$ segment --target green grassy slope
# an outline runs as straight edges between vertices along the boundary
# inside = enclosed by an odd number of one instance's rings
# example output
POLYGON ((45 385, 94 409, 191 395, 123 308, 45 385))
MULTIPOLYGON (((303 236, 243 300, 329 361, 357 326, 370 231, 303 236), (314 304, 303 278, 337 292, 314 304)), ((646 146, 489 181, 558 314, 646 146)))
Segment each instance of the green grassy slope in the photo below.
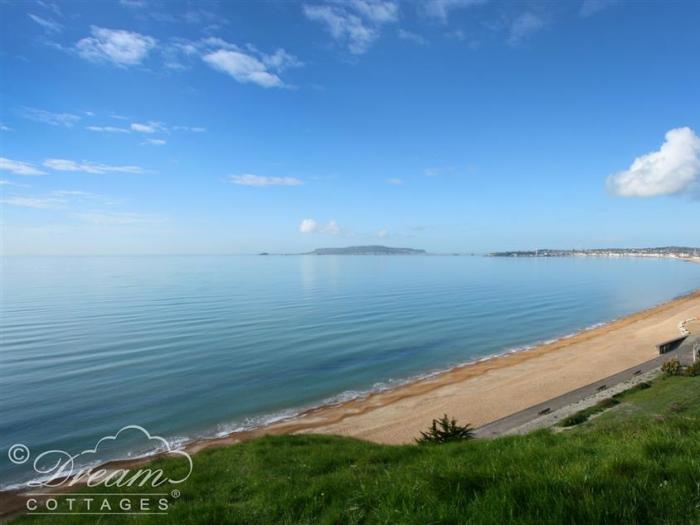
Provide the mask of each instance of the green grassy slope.
MULTIPOLYGON (((226 523, 328 523, 384 523, 388 524, 471 523, 583 523, 700 523, 700 377, 657 379, 650 388, 622 396, 618 405, 569 430, 543 430, 529 435, 438 446, 381 446, 349 439, 318 436, 268 437, 237 446, 207 451, 195 456, 193 474, 166 516, 104 516, 99 523, 207 524, 226 523)), ((96 523, 96 516, 24 516, 18 523, 96 523)))

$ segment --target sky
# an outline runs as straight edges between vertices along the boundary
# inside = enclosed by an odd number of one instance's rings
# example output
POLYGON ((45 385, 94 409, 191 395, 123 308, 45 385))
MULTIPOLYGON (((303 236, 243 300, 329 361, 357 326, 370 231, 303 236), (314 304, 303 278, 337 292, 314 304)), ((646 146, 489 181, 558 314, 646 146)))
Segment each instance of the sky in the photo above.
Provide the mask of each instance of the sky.
POLYGON ((3 255, 220 254, 305 251, 320 247, 374 244, 420 248, 438 252, 484 252, 515 249, 700 245, 700 5, 697 1, 529 0, 510 2, 479 0, 333 0, 232 2, 132 0, 64 2, 0 0, 0 229, 3 255))

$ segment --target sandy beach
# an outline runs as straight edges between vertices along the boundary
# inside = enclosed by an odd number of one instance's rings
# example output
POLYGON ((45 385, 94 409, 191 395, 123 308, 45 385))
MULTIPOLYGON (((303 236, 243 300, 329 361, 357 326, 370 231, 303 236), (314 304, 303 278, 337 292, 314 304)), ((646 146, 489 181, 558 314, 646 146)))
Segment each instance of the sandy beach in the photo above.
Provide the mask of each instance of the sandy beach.
POLYGON ((690 294, 620 319, 600 327, 582 331, 570 337, 524 351, 500 356, 473 364, 455 368, 429 378, 338 405, 323 407, 306 412, 293 419, 249 432, 233 434, 224 438, 193 443, 187 449, 193 452, 205 448, 233 443, 264 434, 305 433, 337 434, 387 444, 409 443, 436 418, 446 413, 460 421, 478 427, 645 362, 658 355, 656 344, 680 335, 680 322, 700 317, 700 289, 690 294))

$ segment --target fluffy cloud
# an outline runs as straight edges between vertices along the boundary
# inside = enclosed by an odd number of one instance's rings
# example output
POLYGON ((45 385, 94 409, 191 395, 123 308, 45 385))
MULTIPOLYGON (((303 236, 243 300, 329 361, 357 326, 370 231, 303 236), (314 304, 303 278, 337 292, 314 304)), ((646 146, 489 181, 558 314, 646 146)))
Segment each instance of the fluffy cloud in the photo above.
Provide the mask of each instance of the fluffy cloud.
POLYGON ((283 83, 279 76, 274 73, 270 72, 264 62, 252 56, 239 51, 224 49, 219 49, 203 56, 203 60, 214 69, 229 75, 241 83, 253 83, 267 88, 272 87, 282 87, 283 83))
POLYGON ((350 53, 358 55, 366 52, 380 34, 380 25, 388 23, 392 23, 398 21, 398 3, 392 0, 346 0, 348 1, 321 5, 304 5, 303 10, 306 17, 310 20, 324 24, 334 40, 347 47, 350 53))
POLYGON ((43 123, 55 126, 60 126, 71 127, 80 120, 80 117, 76 115, 68 113, 55 113, 40 109, 28 107, 23 107, 20 112, 21 116, 29 120, 43 123))
POLYGON ((529 12, 527 12, 520 15, 513 20, 510 27, 508 42, 511 45, 517 45, 539 30, 544 27, 545 23, 541 18, 534 14, 529 12))
POLYGON ((138 33, 124 30, 116 30, 92 26, 91 31, 92 36, 81 39, 75 46, 79 55, 87 60, 99 62, 109 62, 119 66, 130 66, 139 64, 147 57, 149 53, 156 45, 156 39, 138 33))
POLYGON ((485 3, 488 0, 428 0, 423 7, 425 14, 431 17, 439 19, 443 22, 447 21, 450 11, 461 9, 485 3))
POLYGON ((260 187, 267 186, 297 186, 304 183, 299 179, 294 177, 273 177, 261 176, 250 174, 244 174, 242 175, 232 175, 227 178, 232 184, 248 186, 256 186, 260 187))
POLYGON ((218 37, 207 37, 196 41, 184 39, 173 39, 166 45, 162 46, 161 52, 165 60, 165 66, 171 69, 180 70, 188 69, 197 60, 201 60, 210 67, 215 70, 228 75, 240 83, 252 83, 266 88, 275 87, 287 87, 280 74, 293 67, 300 67, 304 65, 298 58, 280 47, 271 54, 264 53, 251 44, 239 46, 218 37))
POLYGON ((72 160, 62 159, 47 159, 42 163, 46 167, 57 171, 80 172, 95 174, 114 173, 126 173, 137 174, 145 172, 140 166, 117 166, 93 163, 91 162, 77 162, 72 160))
POLYGON ((0 170, 7 171, 17 175, 32 176, 45 174, 45 173, 31 164, 24 162, 1 157, 0 158, 0 170))
POLYGON ((331 220, 325 225, 320 225, 316 220, 309 218, 302 220, 299 226, 299 232, 303 233, 303 234, 320 233, 331 235, 340 235, 343 233, 343 229, 339 226, 335 220, 331 220))
POLYGON ((388 183, 394 185, 401 185, 403 184, 403 180, 399 178, 390 178, 385 181, 388 183))
POLYGON ((665 136, 665 141, 658 151, 650 152, 635 159, 629 169, 610 176, 607 181, 607 186, 609 190, 618 195, 628 197, 648 197, 678 194, 688 191, 695 186, 700 176, 700 139, 690 127, 671 129, 665 136))
POLYGON ((306 234, 311 233, 318 231, 318 223, 313 219, 308 218, 302 220, 299 226, 299 232, 306 234))

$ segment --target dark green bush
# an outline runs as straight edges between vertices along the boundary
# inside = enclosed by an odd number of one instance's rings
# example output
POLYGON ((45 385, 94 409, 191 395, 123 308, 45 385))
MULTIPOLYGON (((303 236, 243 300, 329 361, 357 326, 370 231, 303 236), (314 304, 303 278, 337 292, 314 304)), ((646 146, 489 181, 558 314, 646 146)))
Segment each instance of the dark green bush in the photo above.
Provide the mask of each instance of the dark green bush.
POLYGON ((438 444, 468 440, 473 438, 473 429, 469 424, 463 425, 458 425, 455 419, 451 419, 445 414, 442 418, 433 420, 430 428, 425 432, 420 432, 421 436, 415 441, 420 444, 425 444, 429 443, 438 444))

